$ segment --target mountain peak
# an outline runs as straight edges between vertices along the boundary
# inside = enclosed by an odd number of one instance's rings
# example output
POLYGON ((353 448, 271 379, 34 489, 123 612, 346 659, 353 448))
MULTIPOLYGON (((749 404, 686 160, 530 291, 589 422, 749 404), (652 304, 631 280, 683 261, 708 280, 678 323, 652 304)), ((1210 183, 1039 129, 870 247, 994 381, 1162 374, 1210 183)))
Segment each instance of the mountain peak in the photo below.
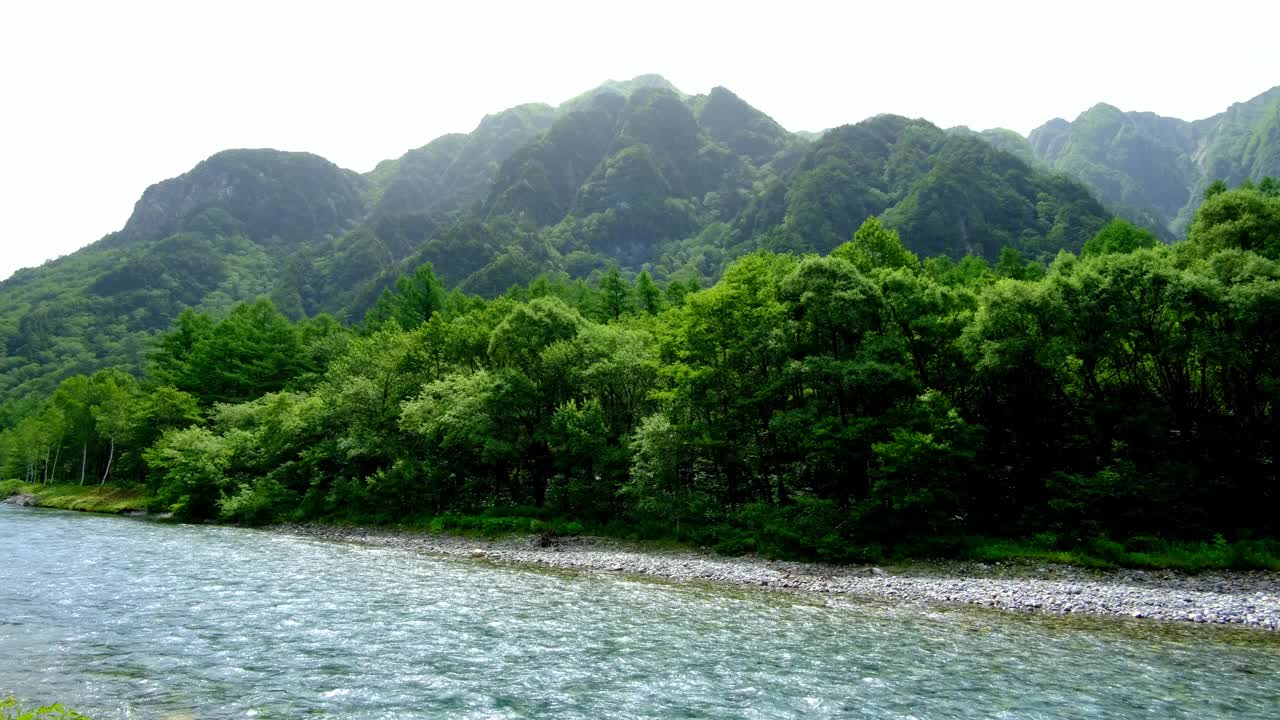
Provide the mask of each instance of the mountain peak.
POLYGON ((1094 105, 1082 113, 1077 117, 1077 121, 1087 117, 1089 118, 1103 116, 1107 117, 1124 115, 1125 113, 1117 107, 1108 103, 1100 102, 1094 105))
POLYGON ((590 90, 562 103, 558 109, 563 113, 571 112, 585 107, 595 98, 604 94, 619 95, 627 99, 638 90, 649 88, 667 90, 682 98, 688 97, 663 76, 656 74, 643 74, 629 80, 619 81, 610 79, 590 90))
POLYGON ((274 236, 289 241, 304 240, 328 233, 339 232, 364 210, 360 194, 364 181, 360 176, 314 154, 266 149, 231 149, 216 153, 182 175, 153 185, 144 192, 117 239, 124 242, 160 237, 182 229, 183 224, 207 210, 220 209, 241 220, 255 238, 264 239, 274 236))

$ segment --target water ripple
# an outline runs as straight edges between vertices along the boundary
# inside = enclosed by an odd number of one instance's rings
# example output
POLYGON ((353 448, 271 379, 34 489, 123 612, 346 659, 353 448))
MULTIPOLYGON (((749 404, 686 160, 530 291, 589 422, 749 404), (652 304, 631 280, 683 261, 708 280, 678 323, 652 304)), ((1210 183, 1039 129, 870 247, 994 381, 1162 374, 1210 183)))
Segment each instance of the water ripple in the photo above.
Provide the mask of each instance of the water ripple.
POLYGON ((531 571, 231 528, 178 526, 0 506, 0 690, 35 700, 57 699, 90 710, 95 718, 520 718, 591 719, 668 718, 1275 718, 1280 707, 1280 643, 1269 634, 1100 620, 1066 620, 967 610, 934 610, 555 571, 531 571))

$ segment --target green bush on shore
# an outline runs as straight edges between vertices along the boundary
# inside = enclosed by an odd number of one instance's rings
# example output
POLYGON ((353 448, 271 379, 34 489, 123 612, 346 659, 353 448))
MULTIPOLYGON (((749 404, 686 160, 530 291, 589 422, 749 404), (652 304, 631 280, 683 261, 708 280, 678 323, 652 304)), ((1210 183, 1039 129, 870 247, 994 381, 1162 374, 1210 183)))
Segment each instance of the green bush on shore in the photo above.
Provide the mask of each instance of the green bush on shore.
MULTIPOLYGON (((753 554, 772 559, 854 564, 930 560, 960 560, 980 562, 1051 563, 1098 569, 1123 567, 1198 572, 1214 570, 1280 570, 1280 540, 1240 538, 1230 542, 1220 535, 1198 542, 1168 540, 1149 535, 1137 535, 1120 542, 1103 537, 1076 543, 1048 531, 1026 538, 937 535, 889 546, 880 543, 850 541, 832 532, 831 508, 821 503, 801 503, 792 507, 749 506, 729 515, 724 523, 683 523, 677 532, 672 524, 645 517, 616 518, 604 523, 585 523, 572 517, 557 517, 548 510, 525 506, 493 507, 478 513, 449 512, 400 522, 386 516, 334 515, 328 520, 347 523, 396 526, 431 533, 492 538, 533 534, 568 537, 587 533, 637 542, 707 549, 728 556, 753 554)), ((147 507, 148 500, 139 489, 69 485, 41 485, 9 480, 0 482, 0 498, 18 494, 32 494, 41 507, 117 514, 147 507)), ((270 521, 247 507, 226 519, 252 525, 270 521)))

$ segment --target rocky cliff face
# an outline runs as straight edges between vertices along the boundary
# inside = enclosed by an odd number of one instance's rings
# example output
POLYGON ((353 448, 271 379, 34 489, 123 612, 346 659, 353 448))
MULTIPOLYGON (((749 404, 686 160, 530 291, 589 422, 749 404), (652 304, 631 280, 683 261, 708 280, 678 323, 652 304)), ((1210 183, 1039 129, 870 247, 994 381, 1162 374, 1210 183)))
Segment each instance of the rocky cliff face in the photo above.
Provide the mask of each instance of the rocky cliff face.
POLYGON ((1192 122, 1144 112, 1125 112, 1106 104, 1097 104, 1072 121, 1053 119, 1031 133, 1028 141, 1036 157, 1050 168, 1083 182, 1109 206, 1171 239, 1183 236, 1207 186, 1218 178, 1232 185, 1280 174, 1280 86, 1212 117, 1192 122))
POLYGON ((265 241, 275 237, 290 245, 344 230, 365 211, 363 197, 364 179, 316 155, 268 150, 228 150, 212 156, 184 175, 155 184, 145 191, 124 228, 117 234, 116 241, 123 243, 163 237, 183 229, 201 215, 217 210, 239 222, 250 239, 265 241))

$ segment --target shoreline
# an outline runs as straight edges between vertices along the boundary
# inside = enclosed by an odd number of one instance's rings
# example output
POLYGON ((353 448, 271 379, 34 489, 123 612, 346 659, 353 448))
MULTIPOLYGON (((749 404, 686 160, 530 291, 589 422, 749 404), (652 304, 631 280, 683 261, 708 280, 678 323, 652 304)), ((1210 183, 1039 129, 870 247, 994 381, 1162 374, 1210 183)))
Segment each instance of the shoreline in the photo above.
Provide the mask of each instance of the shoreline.
MULTIPOLYGON (((1054 616, 1084 615, 1223 625, 1280 631, 1280 571, 1213 571, 1192 575, 1172 570, 1091 570, 1068 565, 1024 561, 997 563, 945 561, 878 567, 768 560, 755 556, 728 557, 704 551, 673 549, 592 536, 560 537, 544 548, 536 535, 491 539, 373 527, 314 524, 280 524, 263 529, 310 538, 403 549, 444 557, 474 559, 521 566, 639 575, 678 582, 697 581, 770 590, 791 591, 885 601, 965 605, 1054 616)), ((32 496, 15 495, 0 501, 17 506, 48 507, 32 496)), ((138 511, 101 514, 148 516, 138 511)), ((83 508, 52 508, 84 512, 83 508)))
POLYGON ((1280 573, 1264 571, 1209 572, 1192 576, 1171 571, 1130 570, 1094 571, 1069 566, 1032 563, 989 564, 961 562, 879 567, 844 566, 767 560, 752 556, 726 557, 698 551, 661 549, 590 536, 563 538, 544 548, 535 536, 483 539, 378 528, 287 524, 271 526, 266 530, 304 537, 410 550, 445 557, 474 559, 507 564, 646 576, 676 581, 700 581, 767 589, 916 603, 946 603, 1061 616, 1076 614, 1239 626, 1280 632, 1280 573))

